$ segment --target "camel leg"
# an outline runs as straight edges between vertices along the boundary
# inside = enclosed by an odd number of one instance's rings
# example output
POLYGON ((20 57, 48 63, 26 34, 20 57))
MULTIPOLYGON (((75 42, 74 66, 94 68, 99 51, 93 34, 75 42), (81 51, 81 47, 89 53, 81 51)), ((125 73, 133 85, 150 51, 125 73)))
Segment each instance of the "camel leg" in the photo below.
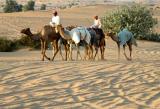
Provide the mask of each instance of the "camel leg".
POLYGON ((68 55, 67 45, 64 45, 65 53, 65 61, 67 61, 67 53, 68 55))
POLYGON ((76 44, 77 49, 77 53, 76 60, 78 60, 79 48, 78 44, 76 44))
POLYGON ((96 51, 94 56, 93 58, 95 61, 96 56, 98 52, 98 47, 95 46, 95 51, 96 51))
POLYGON ((120 45, 121 44, 117 43, 118 49, 118 61, 120 61, 120 45))
POLYGON ((41 51, 42 57, 42 61, 44 61, 44 53, 43 55, 44 49, 44 43, 41 39, 41 51))
POLYGON ((50 60, 50 58, 46 56, 48 55, 44 54, 46 53, 46 41, 44 41, 44 45, 43 48, 44 46, 43 56, 48 60, 50 60))
POLYGON ((87 45, 86 47, 85 45, 85 59, 83 60, 87 60, 87 58, 90 59, 93 57, 93 50, 92 46, 87 45))
POLYGON ((132 60, 132 44, 130 42, 128 45, 130 53, 130 60, 132 60))
POLYGON ((100 46, 101 56, 101 60, 103 60, 103 46, 100 46))
POLYGON ((55 57, 59 50, 58 45, 58 41, 56 40, 54 44, 55 44, 55 52, 53 56, 52 61, 53 61, 55 57))
POLYGON ((87 46, 85 48, 85 53, 84 60, 87 60, 87 56, 89 55, 88 50, 89 50, 87 46))
POLYGON ((103 50, 102 57, 103 61, 104 59, 105 47, 103 45, 103 50))
POLYGON ((101 56, 101 60, 104 60, 104 56, 105 46, 105 39, 102 39, 100 42, 100 46, 101 56))
POLYGON ((68 43, 66 46, 66 60, 70 59, 69 58, 70 50, 69 48, 70 48, 68 43))
POLYGON ((63 61, 64 59, 62 53, 62 44, 60 43, 59 42, 58 47, 60 55, 62 58, 63 61))
POLYGON ((79 55, 81 59, 82 61, 82 59, 79 49, 79 44, 76 44, 77 48, 77 55, 76 60, 78 60, 78 55, 79 55))
POLYGON ((125 50, 125 46, 127 45, 123 45, 123 49, 125 58, 128 60, 129 60, 129 59, 126 54, 125 50))
POLYGON ((93 58, 94 51, 93 50, 93 46, 89 46, 88 49, 88 55, 89 59, 93 59, 94 57, 93 58))
POLYGON ((72 59, 72 41, 70 44, 70 49, 69 52, 70 50, 69 56, 71 61, 72 59))

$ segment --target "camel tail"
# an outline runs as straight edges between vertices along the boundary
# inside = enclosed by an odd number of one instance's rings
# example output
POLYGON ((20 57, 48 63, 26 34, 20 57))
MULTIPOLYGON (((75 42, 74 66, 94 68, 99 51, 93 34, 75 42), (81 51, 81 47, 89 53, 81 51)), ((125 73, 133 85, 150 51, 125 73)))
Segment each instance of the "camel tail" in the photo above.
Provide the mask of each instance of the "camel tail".
POLYGON ((136 46, 137 48, 138 45, 135 38, 132 38, 132 44, 136 46))

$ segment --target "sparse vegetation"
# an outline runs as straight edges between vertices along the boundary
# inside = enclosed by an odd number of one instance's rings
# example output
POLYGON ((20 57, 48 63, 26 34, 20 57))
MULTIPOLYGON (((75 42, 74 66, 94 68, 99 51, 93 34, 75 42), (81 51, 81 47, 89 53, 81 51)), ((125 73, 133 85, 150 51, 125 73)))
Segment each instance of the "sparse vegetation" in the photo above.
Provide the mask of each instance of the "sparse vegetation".
POLYGON ((126 27, 131 31, 134 33, 135 38, 140 39, 155 39, 157 38, 152 38, 150 37, 155 37, 155 35, 147 35, 150 34, 152 29, 155 24, 157 24, 157 20, 152 17, 152 13, 146 7, 138 5, 134 5, 130 7, 125 7, 121 9, 111 13, 112 14, 106 14, 102 19, 103 28, 107 31, 111 31, 115 33, 118 33, 122 28, 126 27), (146 38, 149 37, 151 38, 146 38))
POLYGON ((11 40, 1 37, 0 40, 0 52, 8 52, 16 50, 20 48, 26 47, 30 47, 34 49, 39 49, 40 47, 40 41, 34 41, 30 39, 30 38, 26 36, 22 36, 20 39, 16 40, 11 40))
POLYGON ((6 0, 6 4, 3 9, 4 12, 6 13, 17 12, 22 11, 22 5, 17 3, 15 0, 6 0))
POLYGON ((39 49, 40 47, 40 41, 34 41, 32 40, 28 37, 24 35, 21 35, 23 36, 19 39, 15 41, 16 45, 18 45, 20 47, 30 47, 35 49, 39 49))
POLYGON ((46 5, 44 4, 42 4, 40 10, 46 10, 46 5))
POLYGON ((36 1, 31 0, 27 2, 27 4, 23 6, 23 11, 34 10, 35 2, 36 1))
POLYGON ((150 33, 152 34, 147 34, 146 36, 142 38, 142 40, 146 40, 151 41, 160 42, 160 34, 156 33, 150 33))
POLYGON ((0 52, 5 52, 14 51, 12 50, 16 49, 16 45, 15 45, 14 41, 6 39, 7 38, 0 38, 0 52))

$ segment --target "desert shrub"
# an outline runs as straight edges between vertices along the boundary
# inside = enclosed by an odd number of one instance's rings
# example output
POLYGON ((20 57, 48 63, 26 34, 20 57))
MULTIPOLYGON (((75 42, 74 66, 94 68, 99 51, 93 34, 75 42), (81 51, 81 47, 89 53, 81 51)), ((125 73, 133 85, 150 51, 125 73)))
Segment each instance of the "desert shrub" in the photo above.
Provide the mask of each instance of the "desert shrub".
POLYGON ((40 47, 40 41, 38 40, 39 41, 34 41, 30 39, 30 38, 26 36, 22 36, 20 39, 16 40, 10 40, 6 38, 1 37, 0 40, 0 52, 7 52, 16 50, 21 48, 28 47, 32 48, 33 49, 39 49, 40 47))
POLYGON ((2 38, 1 36, 0 41, 0 52, 7 52, 15 50, 17 46, 16 45, 14 42, 14 41, 6 39, 7 38, 2 38))
POLYGON ((146 36, 142 38, 142 40, 146 40, 151 41, 160 42, 160 34, 156 33, 150 33, 152 34, 147 34, 146 36))
POLYGON ((22 11, 22 5, 17 3, 15 0, 6 0, 6 4, 3 9, 3 10, 5 13, 16 12, 22 11))
POLYGON ((58 8, 62 9, 66 9, 68 7, 64 5, 63 5, 58 8))
POLYGON ((15 41, 16 45, 18 45, 18 47, 30 47, 35 49, 39 49, 40 47, 40 41, 39 40, 37 41, 31 40, 30 37, 23 35, 25 36, 23 36, 19 39, 15 41))
POLYGON ((150 10, 145 7, 140 5, 135 5, 134 3, 134 5, 129 7, 129 6, 124 7, 113 12, 109 14, 106 14, 102 19, 102 23, 103 29, 107 31, 111 31, 115 33, 119 32, 119 31, 125 27, 126 28, 127 28, 134 34, 135 38, 140 39, 146 39, 144 38, 149 36, 146 34, 150 34, 151 31, 154 25, 157 24, 157 19, 154 19, 152 16, 152 12, 151 14, 150 10))
POLYGON ((44 4, 42 4, 40 10, 46 10, 46 5, 44 4))
POLYGON ((36 1, 31 0, 29 1, 28 1, 26 5, 24 5, 22 10, 24 11, 33 10, 34 10, 35 2, 36 1))

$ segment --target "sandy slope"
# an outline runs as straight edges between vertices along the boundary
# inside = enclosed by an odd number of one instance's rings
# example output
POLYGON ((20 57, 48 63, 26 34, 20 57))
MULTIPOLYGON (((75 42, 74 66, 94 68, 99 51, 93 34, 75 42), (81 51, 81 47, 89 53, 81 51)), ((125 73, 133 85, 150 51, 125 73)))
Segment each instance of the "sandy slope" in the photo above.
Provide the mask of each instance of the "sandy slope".
MULTIPOLYGON (((18 38, 21 36, 20 31, 21 29, 29 27, 34 32, 36 32, 40 30, 44 25, 48 25, 51 20, 52 15, 52 11, 50 10, 48 11, 43 11, 27 12, 9 13, 0 13, 0 37, 14 38, 18 38)), ((116 8, 118 6, 104 5, 96 5, 98 6, 93 6, 77 8, 73 8, 62 10, 58 10, 59 14, 60 17, 61 15, 61 21, 64 26, 69 25, 73 25, 88 26, 92 25, 93 21, 93 16, 97 15, 101 16, 106 12, 107 12, 116 8)))
MULTIPOLYGON (((122 55, 121 62, 117 63, 117 53, 115 44, 109 39, 107 43, 105 55, 106 61, 71 61, 67 62, 61 61, 61 57, 58 55, 53 63, 48 61, 42 62, 40 60, 40 51, 33 51, 21 50, 16 52, 8 53, 0 53, 0 109, 16 108, 21 109, 25 108, 40 109, 72 109, 123 109, 160 109, 160 50, 159 52, 160 44, 157 43, 138 41, 139 47, 134 49, 134 60, 130 62, 126 61, 122 55)), ((50 50, 47 55, 52 55, 50 50)))

